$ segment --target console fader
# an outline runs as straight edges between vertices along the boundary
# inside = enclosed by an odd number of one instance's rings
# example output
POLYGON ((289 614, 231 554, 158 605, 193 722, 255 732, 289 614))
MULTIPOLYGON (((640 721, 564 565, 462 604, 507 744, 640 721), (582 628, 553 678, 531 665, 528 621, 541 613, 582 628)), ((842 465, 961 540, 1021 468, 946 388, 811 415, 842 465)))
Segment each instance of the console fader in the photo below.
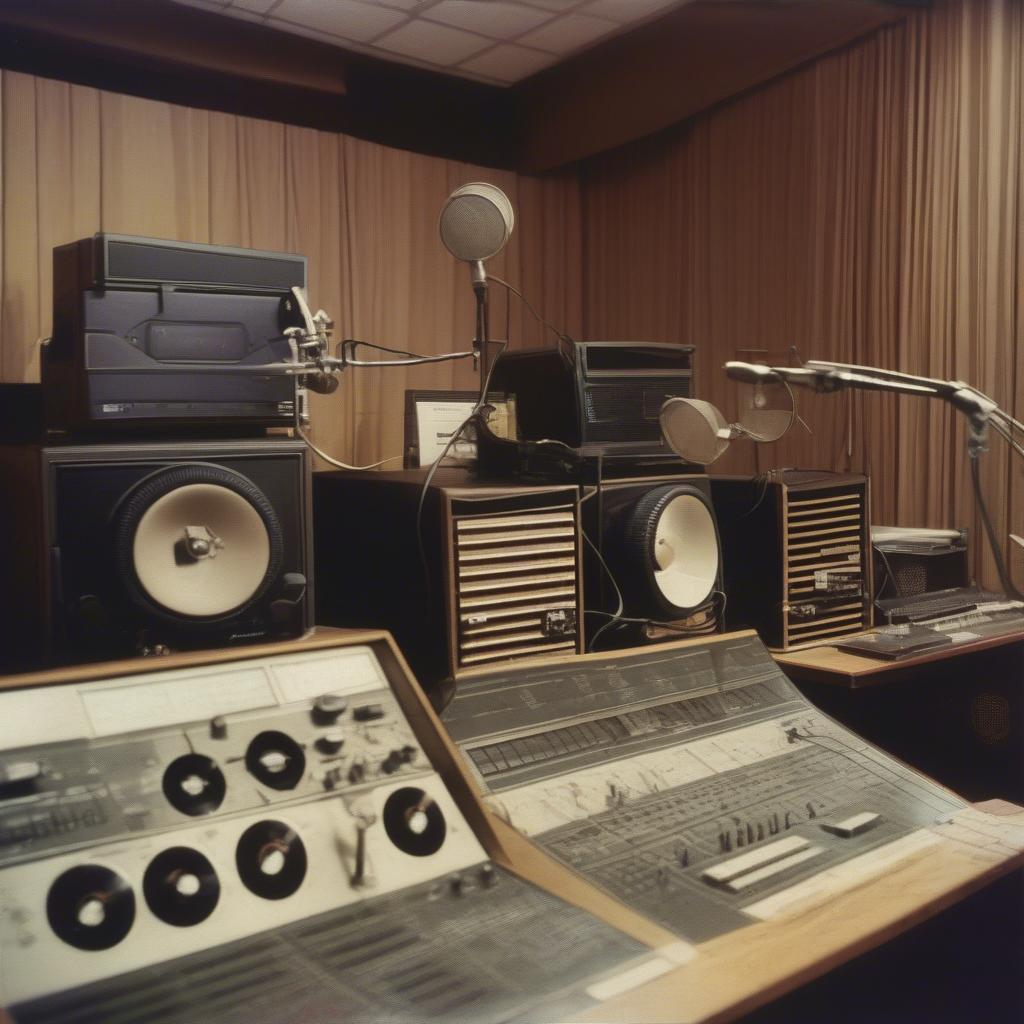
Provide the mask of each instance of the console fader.
POLYGON ((491 863, 428 760, 388 683, 399 666, 384 638, 366 636, 313 650, 284 645, 273 655, 0 692, 0 1001, 17 1022, 297 1021, 470 1019, 475 1022, 564 1018, 668 967, 640 943, 491 863))

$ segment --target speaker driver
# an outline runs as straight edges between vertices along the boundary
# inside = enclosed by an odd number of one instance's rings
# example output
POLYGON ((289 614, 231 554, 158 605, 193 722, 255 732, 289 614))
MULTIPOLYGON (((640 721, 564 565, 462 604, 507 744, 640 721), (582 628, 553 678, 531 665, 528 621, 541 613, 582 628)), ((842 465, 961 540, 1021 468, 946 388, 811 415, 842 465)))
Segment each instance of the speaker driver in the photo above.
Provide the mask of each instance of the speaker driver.
POLYGON ((428 856, 438 851, 444 843, 446 832, 445 818, 435 801, 420 788, 404 787, 393 792, 384 804, 383 821, 387 835, 400 850, 414 856, 428 856))
POLYGON ((197 850, 187 847, 172 847, 156 855, 147 867, 143 881, 143 891, 147 904, 155 916, 166 923, 181 927, 196 925, 206 919, 214 910, 219 900, 220 888, 215 869, 208 859, 197 850))
POLYGON ((282 530, 273 506, 258 487, 241 474, 216 465, 195 463, 161 470, 143 480, 121 504, 116 514, 115 551, 117 566, 130 597, 147 611, 176 624, 214 622, 238 613, 257 602, 279 575, 283 554, 282 530))
POLYGON ((135 916, 135 898, 129 883, 116 872, 98 865, 88 864, 70 868, 61 874, 50 887, 46 901, 47 918, 54 933, 65 942, 79 949, 93 951, 109 949, 119 943, 130 932, 135 916))
POLYGON ((295 893, 303 882, 307 868, 307 856, 303 842, 296 832, 287 825, 279 821, 265 820, 250 826, 241 836, 236 847, 236 864, 240 877, 247 888, 255 894, 266 899, 283 899, 295 893))
POLYGON ((685 617, 707 602, 714 592, 719 577, 721 556, 716 523, 707 497, 696 488, 686 485, 668 485, 653 489, 638 501, 626 523, 624 541, 628 571, 621 583, 639 607, 673 619, 685 617))

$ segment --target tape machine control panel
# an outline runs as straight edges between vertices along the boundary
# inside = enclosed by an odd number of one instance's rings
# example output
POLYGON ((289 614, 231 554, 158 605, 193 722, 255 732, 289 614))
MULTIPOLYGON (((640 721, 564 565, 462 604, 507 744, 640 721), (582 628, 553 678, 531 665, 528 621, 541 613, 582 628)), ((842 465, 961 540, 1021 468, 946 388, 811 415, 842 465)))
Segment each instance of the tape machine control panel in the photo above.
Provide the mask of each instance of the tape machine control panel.
POLYGON ((3 745, 0 751, 0 998, 16 1021, 168 1021, 430 1019, 464 1011, 480 1022, 559 1017, 594 1004, 593 982, 651 959, 641 944, 491 864, 416 740, 372 645, 352 645, 202 667, 0 693, 3 745), (511 961, 504 944, 511 929, 518 938, 511 961))

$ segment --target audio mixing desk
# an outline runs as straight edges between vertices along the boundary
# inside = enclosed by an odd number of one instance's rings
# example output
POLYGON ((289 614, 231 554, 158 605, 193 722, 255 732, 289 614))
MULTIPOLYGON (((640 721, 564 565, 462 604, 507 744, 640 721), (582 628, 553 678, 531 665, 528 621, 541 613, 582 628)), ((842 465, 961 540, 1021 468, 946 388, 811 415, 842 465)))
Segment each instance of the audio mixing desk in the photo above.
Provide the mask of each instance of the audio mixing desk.
POLYGON ((601 1011, 602 1019, 698 1020, 736 1015, 891 937, 1022 862, 1024 814, 1010 804, 977 808, 873 747, 816 709, 795 689, 753 632, 570 659, 555 659, 480 673, 463 680, 443 719, 462 756, 461 772, 501 824, 495 828, 510 857, 524 856, 527 845, 540 849, 624 906, 643 914, 695 946, 697 954, 687 965, 601 1011))
POLYGON ((683 943, 653 954, 666 937, 639 919, 616 928, 491 859, 439 776, 419 736, 434 731, 397 650, 386 633, 361 633, 275 646, 121 663, 6 680, 0 693, 0 1002, 17 1024, 135 1024, 467 1020, 475 1023, 565 1020, 672 967, 688 950, 683 943))
POLYGON ((15 1024, 317 1022, 692 1021, 731 1018, 891 936, 1022 862, 1024 816, 1015 807, 985 814, 874 750, 803 702, 750 633, 475 674, 453 703, 448 735, 386 633, 332 631, 303 641, 70 669, 0 681, 0 999, 15 1024))

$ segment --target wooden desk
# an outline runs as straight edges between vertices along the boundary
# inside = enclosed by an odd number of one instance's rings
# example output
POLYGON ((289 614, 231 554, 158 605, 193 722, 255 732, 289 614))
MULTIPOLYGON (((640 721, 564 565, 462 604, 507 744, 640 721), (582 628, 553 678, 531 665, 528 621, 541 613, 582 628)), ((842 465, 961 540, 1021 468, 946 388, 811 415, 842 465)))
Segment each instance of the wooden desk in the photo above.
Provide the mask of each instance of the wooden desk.
POLYGON ((842 651, 834 646, 818 646, 795 651, 773 654, 774 659, 794 682, 844 687, 851 690, 883 684, 892 684, 917 673, 920 667, 968 657, 990 649, 1024 643, 1024 628, 1015 632, 947 646, 904 659, 892 661, 872 658, 842 651))

